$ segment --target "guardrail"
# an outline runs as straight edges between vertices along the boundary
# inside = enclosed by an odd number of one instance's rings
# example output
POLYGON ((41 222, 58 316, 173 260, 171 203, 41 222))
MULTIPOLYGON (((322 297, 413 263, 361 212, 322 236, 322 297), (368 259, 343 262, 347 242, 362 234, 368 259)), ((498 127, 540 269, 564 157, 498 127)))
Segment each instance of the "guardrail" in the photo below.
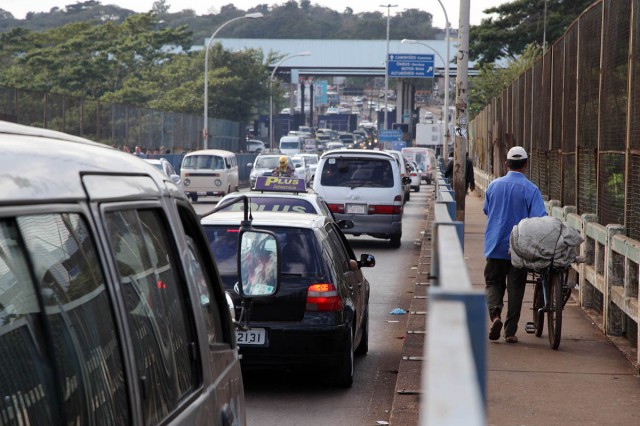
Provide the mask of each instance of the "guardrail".
POLYGON ((432 244, 430 277, 432 282, 429 292, 427 331, 424 347, 425 370, 422 376, 422 387, 426 396, 421 400, 419 425, 486 425, 486 309, 484 293, 472 289, 463 253, 464 230, 462 222, 455 222, 455 201, 447 181, 439 176, 436 182, 436 197, 431 237, 432 244))
MULTIPOLYGON (((638 330, 640 300, 638 291, 640 278, 640 242, 624 235, 626 229, 620 224, 600 225, 597 221, 597 216, 589 213, 578 216, 576 206, 562 206, 559 200, 544 201, 548 214, 559 219, 580 232, 585 241, 581 244, 580 253, 587 261, 578 265, 572 265, 573 278, 578 285, 577 302, 604 334, 616 345, 638 372, 640 372, 640 334, 638 330)), ((487 187, 493 176, 476 168, 475 173, 476 190, 483 198, 487 187)))

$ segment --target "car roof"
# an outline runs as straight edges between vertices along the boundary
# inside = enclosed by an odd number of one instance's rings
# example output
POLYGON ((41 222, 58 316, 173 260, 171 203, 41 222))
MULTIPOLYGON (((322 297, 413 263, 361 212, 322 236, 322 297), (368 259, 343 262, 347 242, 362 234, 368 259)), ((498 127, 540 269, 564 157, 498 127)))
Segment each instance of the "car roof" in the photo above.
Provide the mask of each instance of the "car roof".
MULTIPOLYGON (((167 178, 153 166, 134 155, 116 150, 109 146, 60 132, 0 121, 0 141, 2 148, 0 159, 0 167, 4 176, 0 187, 0 203, 12 203, 18 201, 38 202, 69 201, 87 199, 87 191, 92 196, 87 186, 86 175, 100 175, 102 179, 111 179, 116 187, 118 183, 113 175, 141 176, 145 175, 151 178, 155 184, 155 190, 147 187, 144 194, 149 194, 149 190, 156 195, 165 185, 167 178)), ((100 197, 108 192, 115 193, 117 188, 103 188, 100 197)), ((127 193, 132 197, 134 191, 127 193)))
POLYGON ((208 155, 229 156, 236 156, 233 152, 225 150, 211 149, 205 149, 201 150, 193 151, 187 154, 184 156, 199 155, 208 155))
MULTIPOLYGON (((301 228, 318 228, 333 220, 325 215, 309 214, 305 214, 286 212, 252 212, 252 225, 257 226, 271 226, 301 228)), ((220 225, 239 224, 244 218, 244 212, 240 211, 222 211, 207 215, 201 219, 202 225, 220 225)))

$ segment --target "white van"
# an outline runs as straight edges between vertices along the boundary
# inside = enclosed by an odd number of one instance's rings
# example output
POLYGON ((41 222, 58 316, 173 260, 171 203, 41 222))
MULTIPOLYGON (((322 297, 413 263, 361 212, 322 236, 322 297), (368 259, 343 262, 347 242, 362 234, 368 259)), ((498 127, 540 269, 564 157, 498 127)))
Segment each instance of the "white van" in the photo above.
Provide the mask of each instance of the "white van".
POLYGON ((234 191, 239 191, 239 173, 236 155, 230 151, 210 149, 212 150, 201 150, 188 153, 183 159, 181 166, 181 177, 184 187, 185 193, 190 197, 193 202, 197 201, 199 196, 222 196, 234 191))
POLYGON ((335 150, 323 154, 317 168, 313 185, 314 191, 326 201, 336 220, 350 220, 355 224, 353 228, 343 229, 343 232, 357 236, 364 234, 377 238, 389 239, 392 247, 397 248, 401 245, 404 190, 403 185, 410 185, 410 177, 401 177, 398 162, 391 154, 381 151, 352 149, 348 150, 335 150))
POLYGON ((304 138, 300 136, 283 136, 280 140, 279 146, 280 152, 284 154, 293 156, 299 154, 303 151, 303 146, 304 138))
MULTIPOLYGON (((1 424, 61 425, 66 424, 158 425, 246 425, 242 375, 230 306, 210 250, 216 243, 207 241, 193 206, 171 179, 140 158, 85 139, 58 132, 0 121, 1 166, 3 173, 0 213, 0 346, 3 355, 0 376, 3 399, 1 424)), ((259 235, 259 231, 239 234, 241 247, 245 236, 259 235)))
POLYGON ((401 154, 410 161, 416 162, 421 174, 421 179, 425 181, 427 184, 431 184, 435 180, 436 166, 435 152, 433 149, 424 147, 405 147, 401 149, 401 154))

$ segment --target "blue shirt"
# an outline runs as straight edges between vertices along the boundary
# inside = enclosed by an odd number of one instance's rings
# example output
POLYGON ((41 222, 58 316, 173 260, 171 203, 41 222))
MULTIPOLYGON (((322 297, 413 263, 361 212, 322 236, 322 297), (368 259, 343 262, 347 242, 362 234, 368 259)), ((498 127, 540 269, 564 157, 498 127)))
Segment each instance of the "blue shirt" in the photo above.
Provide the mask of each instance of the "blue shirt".
POLYGON ((510 259, 509 250, 509 237, 513 227, 525 218, 546 216, 546 209, 540 192, 536 185, 529 181, 523 173, 513 171, 509 171, 506 176, 495 179, 489 185, 486 192, 483 211, 488 216, 484 244, 484 254, 485 258, 502 259, 510 259))

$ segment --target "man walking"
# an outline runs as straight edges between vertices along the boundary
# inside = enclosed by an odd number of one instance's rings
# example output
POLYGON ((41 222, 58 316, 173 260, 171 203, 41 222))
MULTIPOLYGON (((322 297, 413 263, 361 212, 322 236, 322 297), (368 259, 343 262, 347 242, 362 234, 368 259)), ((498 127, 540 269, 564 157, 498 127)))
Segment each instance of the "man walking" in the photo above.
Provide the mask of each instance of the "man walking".
POLYGON ((499 340, 503 324, 501 318, 505 289, 508 295, 507 315, 504 325, 504 335, 507 343, 517 343, 516 333, 526 286, 527 270, 512 267, 509 250, 509 238, 512 228, 525 218, 546 216, 546 211, 540 191, 525 175, 528 164, 528 156, 523 147, 515 146, 508 151, 506 163, 509 172, 504 176, 493 180, 487 188, 483 211, 488 216, 484 244, 484 253, 486 264, 484 272, 486 300, 491 324, 489 335, 489 340, 499 340))

